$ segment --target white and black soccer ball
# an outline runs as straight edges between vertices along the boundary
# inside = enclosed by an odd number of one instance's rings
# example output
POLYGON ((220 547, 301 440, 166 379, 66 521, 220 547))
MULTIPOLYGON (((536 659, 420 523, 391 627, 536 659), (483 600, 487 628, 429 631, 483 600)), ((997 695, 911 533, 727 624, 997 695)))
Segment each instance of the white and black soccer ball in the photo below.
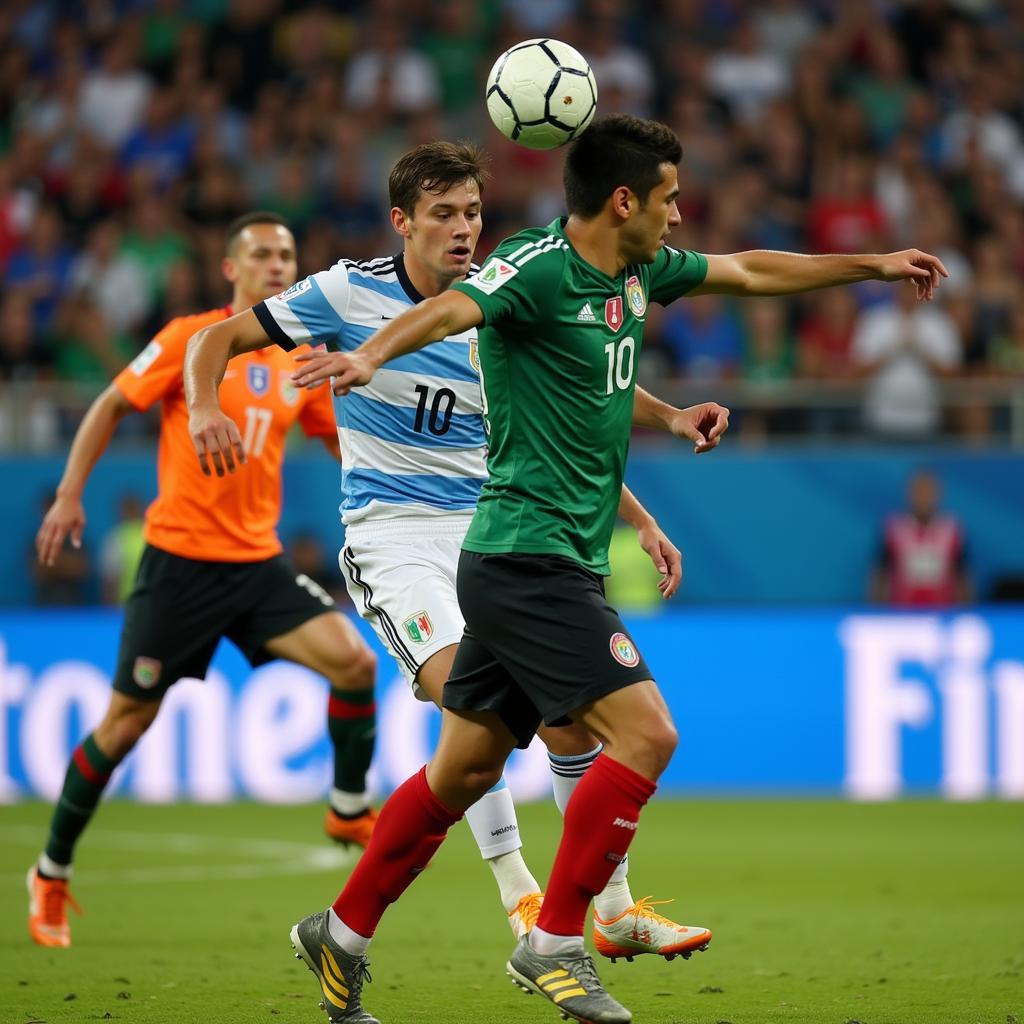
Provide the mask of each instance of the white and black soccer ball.
POLYGON ((531 149, 548 150, 569 142, 584 130, 593 118, 596 110, 597 88, 594 76, 587 62, 576 49, 556 39, 542 38, 527 40, 512 46, 498 57, 489 74, 486 90, 487 109, 495 126, 510 140, 531 149))

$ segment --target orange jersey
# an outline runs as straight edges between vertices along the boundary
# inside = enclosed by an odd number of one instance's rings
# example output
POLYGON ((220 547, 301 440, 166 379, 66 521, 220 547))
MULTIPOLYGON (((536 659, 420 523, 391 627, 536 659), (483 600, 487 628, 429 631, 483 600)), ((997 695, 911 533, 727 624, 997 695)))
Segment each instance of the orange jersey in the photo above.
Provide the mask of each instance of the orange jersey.
POLYGON ((175 555, 198 560, 237 562, 260 561, 277 555, 283 549, 276 532, 281 506, 281 473, 286 436, 297 419, 308 436, 333 436, 336 431, 330 388, 323 387, 310 391, 296 389, 289 378, 296 366, 292 354, 273 346, 231 358, 219 390, 220 407, 238 426, 247 451, 247 462, 223 477, 203 475, 188 429, 188 415, 183 388, 183 366, 188 339, 201 328, 229 317, 233 311, 229 307, 175 319, 162 329, 139 356, 115 378, 114 384, 134 407, 142 412, 160 399, 162 408, 158 463, 158 496, 147 510, 144 535, 148 543, 175 555))

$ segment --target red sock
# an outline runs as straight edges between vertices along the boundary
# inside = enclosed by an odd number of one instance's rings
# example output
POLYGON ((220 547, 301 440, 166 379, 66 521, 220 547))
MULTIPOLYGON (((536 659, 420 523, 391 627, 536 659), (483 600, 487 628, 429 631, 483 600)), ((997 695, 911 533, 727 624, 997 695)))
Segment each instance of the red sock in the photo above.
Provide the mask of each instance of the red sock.
POLYGON ((624 858, 635 833, 640 811, 656 790, 655 784, 602 752, 578 783, 566 808, 562 835, 537 925, 550 934, 568 936, 582 935, 588 907, 594 896, 603 890, 615 868, 624 858))
POLYGON ((347 926, 362 936, 371 937, 388 906, 398 898, 424 868, 443 841, 450 826, 462 818, 462 814, 452 811, 437 799, 428 787, 425 767, 394 791, 381 810, 369 844, 333 906, 334 911, 347 926))

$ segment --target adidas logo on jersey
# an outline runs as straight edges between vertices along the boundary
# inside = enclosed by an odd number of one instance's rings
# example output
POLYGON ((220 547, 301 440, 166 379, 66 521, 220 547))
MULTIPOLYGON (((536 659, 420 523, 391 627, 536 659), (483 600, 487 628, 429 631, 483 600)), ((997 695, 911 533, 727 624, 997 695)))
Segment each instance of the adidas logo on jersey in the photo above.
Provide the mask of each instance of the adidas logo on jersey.
POLYGON ((596 317, 592 310, 589 302, 586 302, 577 315, 577 321, 584 322, 596 322, 596 317))

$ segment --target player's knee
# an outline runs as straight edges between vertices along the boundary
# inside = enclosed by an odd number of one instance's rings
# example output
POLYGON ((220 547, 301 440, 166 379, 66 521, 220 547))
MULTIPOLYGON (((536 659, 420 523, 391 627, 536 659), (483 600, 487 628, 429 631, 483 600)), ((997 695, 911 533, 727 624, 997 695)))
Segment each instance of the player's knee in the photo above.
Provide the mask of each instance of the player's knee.
POLYGON ((156 712, 144 704, 115 714, 108 714, 94 732, 95 739, 102 752, 108 757, 119 760, 124 758, 135 746, 151 725, 156 712))
POLYGON ((672 721, 666 718, 653 727, 648 735, 649 748, 656 768, 659 774, 667 767, 678 745, 678 733, 672 721))
POLYGON ((501 779, 504 767, 503 765, 495 766, 471 766, 462 773, 462 781, 467 793, 477 799, 481 797, 494 787, 501 779))
POLYGON ((327 676, 333 688, 339 690, 364 690, 373 688, 376 676, 377 658, 369 647, 360 640, 353 644, 331 666, 327 676))

